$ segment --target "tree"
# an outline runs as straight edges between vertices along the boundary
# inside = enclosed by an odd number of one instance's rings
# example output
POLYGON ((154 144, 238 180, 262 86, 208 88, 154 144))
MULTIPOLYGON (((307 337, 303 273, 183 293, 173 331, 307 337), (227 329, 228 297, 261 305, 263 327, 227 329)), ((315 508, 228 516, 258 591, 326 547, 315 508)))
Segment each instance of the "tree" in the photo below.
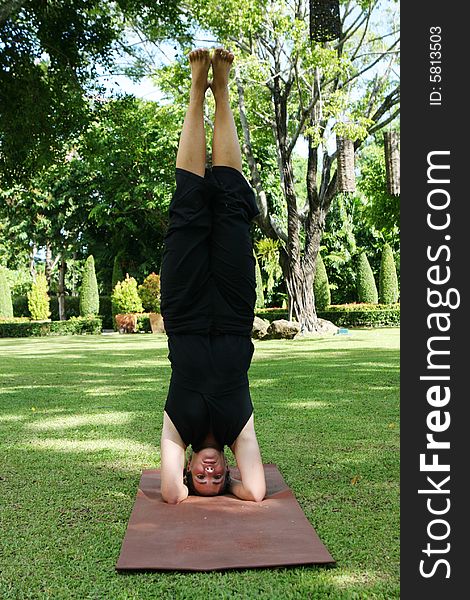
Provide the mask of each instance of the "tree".
POLYGON ((327 272, 321 255, 322 254, 318 253, 314 283, 314 289, 315 305, 318 310, 325 310, 331 303, 331 296, 327 272))
POLYGON ((0 266, 0 319, 4 318, 8 319, 13 317, 13 307, 10 287, 8 282, 6 276, 4 269, 0 266))
POLYGON ((385 244, 383 250, 380 268, 379 283, 379 302, 383 304, 392 304, 397 302, 399 294, 398 287, 398 282, 394 258, 392 250, 389 244, 385 244))
POLYGON ((31 290, 27 293, 28 299, 28 306, 32 320, 45 320, 49 319, 51 313, 49 308, 50 300, 48 293, 48 286, 46 277, 43 273, 39 273, 36 278, 36 281, 33 282, 31 290))
POLYGON ((97 315, 99 312, 99 293, 95 270, 94 259, 91 254, 87 259, 85 265, 80 293, 80 315, 85 317, 92 315, 97 315))
POLYGON ((361 303, 367 303, 376 304, 378 301, 378 294, 373 272, 365 252, 361 252, 358 256, 357 261, 357 287, 358 301, 361 303))
POLYGON ((9 0, 3 2, 0 12, 0 145, 0 180, 9 185, 25 180, 32 174, 54 162, 65 141, 83 129, 88 121, 90 100, 100 92, 98 65, 107 73, 117 71, 113 61, 129 54, 139 59, 138 46, 126 42, 125 35, 129 28, 154 40, 160 40, 170 35, 181 35, 184 29, 177 0, 120 0, 116 2, 102 2, 98 0, 62 0, 58 2, 38 2, 34 0, 9 0))
POLYGON ((127 96, 106 103, 97 108, 94 122, 81 137, 77 146, 78 155, 76 161, 80 163, 83 174, 82 184, 74 191, 78 203, 83 196, 82 204, 91 205, 82 238, 90 253, 94 254, 99 280, 109 282, 112 277, 111 268, 115 255, 119 256, 120 268, 141 280, 151 271, 159 272, 163 248, 163 239, 166 231, 168 207, 174 187, 174 167, 179 136, 178 124, 182 122, 183 107, 177 106, 156 106, 154 102, 148 102, 127 96))
MULTIPOLYGON (((174 163, 179 135, 173 117, 178 118, 182 109, 178 107, 156 107, 154 103, 126 97, 95 107, 93 124, 76 139, 73 146, 63 150, 64 158, 32 178, 28 183, 16 184, 0 192, 0 231, 4 232, 9 254, 8 267, 19 255, 34 254, 37 248, 44 248, 46 257, 46 276, 52 289, 57 288, 59 300, 59 313, 63 319, 66 272, 72 261, 93 254, 98 278, 104 290, 111 292, 111 267, 116 254, 126 271, 139 277, 159 268, 167 219, 167 210, 174 184, 174 163)), ((125 278, 122 272, 118 280, 125 278)))
POLYGON ((234 78, 246 158, 261 214, 257 222, 264 235, 280 242, 280 260, 290 300, 291 310, 299 321, 303 332, 317 330, 317 321, 313 293, 313 276, 326 216, 338 190, 335 166, 337 155, 331 148, 331 138, 335 135, 352 138, 356 152, 367 138, 393 121, 398 115, 399 87, 394 69, 397 62, 398 30, 396 16, 381 14, 380 29, 373 20, 380 3, 374 0, 343 3, 342 11, 342 33, 337 41, 323 44, 311 43, 308 34, 308 2, 304 0, 289 2, 274 0, 253 0, 237 4, 230 0, 196 0, 187 3, 202 27, 213 32, 220 42, 236 48, 238 63, 234 78), (269 134, 272 155, 276 156, 283 206, 279 207, 266 191, 266 165, 258 163, 259 145, 265 143, 269 134), (308 143, 308 159, 305 186, 307 203, 300 205, 295 185, 293 162, 296 146, 303 137, 308 143))

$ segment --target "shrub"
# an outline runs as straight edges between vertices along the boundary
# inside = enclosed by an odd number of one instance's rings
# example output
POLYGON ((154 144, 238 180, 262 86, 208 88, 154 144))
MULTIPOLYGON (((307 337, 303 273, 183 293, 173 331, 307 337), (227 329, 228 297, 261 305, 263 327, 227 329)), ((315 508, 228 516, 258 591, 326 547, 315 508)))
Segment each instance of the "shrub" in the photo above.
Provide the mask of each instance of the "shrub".
POLYGON ((378 303, 378 293, 373 273, 366 254, 363 252, 358 256, 357 278, 356 283, 357 287, 358 299, 359 303, 365 303, 374 304, 378 303))
POLYGON ((13 308, 11 292, 6 276, 5 272, 0 266, 0 318, 12 318, 14 313, 13 312, 13 308))
POLYGON ((328 310, 318 312, 317 317, 324 319, 329 320, 339 327, 379 327, 400 326, 400 305, 360 304, 352 304, 350 305, 338 305, 330 306, 328 310))
POLYGON ((317 254, 316 269, 314 284, 314 288, 315 306, 317 310, 325 310, 331 303, 331 296, 328 278, 324 263, 320 253, 317 254))
POLYGON ((399 293, 398 290, 398 279, 392 250, 389 244, 385 244, 383 249, 380 267, 379 288, 379 302, 383 304, 393 304, 397 302, 399 293))
POLYGON ((113 315, 117 314, 136 313, 142 313, 143 309, 142 302, 138 293, 137 285, 137 281, 132 277, 127 274, 125 279, 117 283, 111 295, 112 299, 113 315))
MULTIPOLYGON (((13 311, 15 316, 20 317, 30 317, 30 312, 29 312, 27 292, 23 295, 17 296, 13 295, 12 299, 13 305, 13 311)), ((31 282, 28 286, 31 287, 31 282)))
POLYGON ((160 276, 153 272, 147 276, 142 284, 138 286, 138 293, 145 311, 147 312, 160 313, 160 276))
MULTIPOLYGON (((369 304, 346 304, 344 305, 330 305, 327 310, 317 311, 317 317, 324 319, 329 320, 339 327, 375 327, 400 326, 400 304, 391 305, 369 304)), ((287 319, 288 315, 286 311, 282 309, 265 309, 256 311, 256 316, 271 321, 281 319, 287 319)))
POLYGON ((51 314, 49 306, 50 299, 48 293, 48 286, 46 276, 43 274, 37 274, 35 283, 33 282, 31 290, 27 293, 28 299, 28 305, 32 320, 47 320, 51 314))
MULTIPOLYGON (((111 300, 111 296, 99 296, 100 313, 98 316, 102 319, 103 327, 108 329, 113 327, 111 300)), ((18 317, 30 317, 28 306, 28 301, 27 296, 13 296, 13 306, 14 314, 18 317)), ((66 320, 79 316, 79 297, 66 295, 64 299, 65 301, 65 316, 66 320)), ((54 322, 59 320, 58 301, 57 296, 51 296, 50 301, 51 318, 54 322)))
POLYGON ((66 321, 31 321, 25 318, 19 318, 9 321, 0 321, 0 337, 31 337, 88 334, 100 334, 102 328, 101 319, 97 317, 93 316, 91 317, 73 317, 66 321))
POLYGON ((99 314, 99 295, 94 263, 94 259, 91 254, 86 260, 83 275, 82 283, 80 291, 80 316, 89 316, 99 314))

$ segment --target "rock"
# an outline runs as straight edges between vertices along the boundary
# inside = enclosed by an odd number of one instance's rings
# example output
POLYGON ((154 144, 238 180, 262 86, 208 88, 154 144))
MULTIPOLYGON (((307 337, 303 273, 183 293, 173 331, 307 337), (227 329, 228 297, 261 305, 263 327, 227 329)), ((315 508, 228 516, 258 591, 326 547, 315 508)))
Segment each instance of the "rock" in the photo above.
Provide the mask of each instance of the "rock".
POLYGON ((262 319, 256 316, 255 317, 253 322, 252 333, 252 338, 259 339, 266 337, 270 323, 268 320, 262 319))
POLYGON ((300 331, 300 327, 298 323, 294 321, 290 321, 283 319, 278 320, 274 320, 270 325, 267 332, 267 336, 272 339, 293 339, 300 331))
POLYGON ((301 333, 300 331, 296 334, 295 339, 299 339, 309 337, 317 337, 325 335, 334 335, 338 333, 338 327, 330 321, 324 319, 318 318, 318 328, 316 331, 312 332, 301 333))

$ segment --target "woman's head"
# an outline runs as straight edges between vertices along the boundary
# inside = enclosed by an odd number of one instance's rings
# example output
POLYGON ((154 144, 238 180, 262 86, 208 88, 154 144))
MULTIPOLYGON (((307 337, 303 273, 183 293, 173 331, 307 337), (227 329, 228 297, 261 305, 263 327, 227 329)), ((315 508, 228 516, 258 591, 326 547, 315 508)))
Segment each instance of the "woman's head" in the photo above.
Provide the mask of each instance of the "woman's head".
POLYGON ((219 495, 228 491, 230 480, 229 468, 223 451, 212 447, 206 447, 201 449, 197 452, 193 451, 188 460, 185 470, 185 477, 188 488, 190 494, 209 496, 219 495))

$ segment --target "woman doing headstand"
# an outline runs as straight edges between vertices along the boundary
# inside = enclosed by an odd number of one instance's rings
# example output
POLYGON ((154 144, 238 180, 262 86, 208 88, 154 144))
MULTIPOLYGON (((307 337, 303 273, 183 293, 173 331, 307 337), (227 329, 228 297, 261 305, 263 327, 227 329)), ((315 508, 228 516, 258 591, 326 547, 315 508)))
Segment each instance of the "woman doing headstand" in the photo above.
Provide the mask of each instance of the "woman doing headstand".
POLYGON ((176 163, 176 189, 170 205, 170 222, 166 236, 161 276, 161 308, 167 335, 172 373, 164 414, 161 444, 162 497, 168 504, 184 501, 190 492, 202 495, 215 495, 228 491, 245 500, 262 501, 266 491, 264 472, 253 422, 253 411, 247 375, 253 352, 251 333, 256 295, 253 252, 249 228, 252 220, 258 213, 253 191, 242 174, 242 158, 233 115, 229 103, 228 80, 234 54, 219 47, 212 56, 207 49, 194 50, 189 56, 192 76, 190 99, 180 139, 176 163), (208 88, 212 90, 216 103, 212 150, 212 169, 206 169, 206 145, 203 115, 205 95, 208 88), (235 456, 242 481, 231 479, 224 453, 224 446, 229 446, 235 456), (185 466, 185 451, 190 444, 193 452, 185 466), (208 71, 212 65, 213 79, 208 81, 208 71))

